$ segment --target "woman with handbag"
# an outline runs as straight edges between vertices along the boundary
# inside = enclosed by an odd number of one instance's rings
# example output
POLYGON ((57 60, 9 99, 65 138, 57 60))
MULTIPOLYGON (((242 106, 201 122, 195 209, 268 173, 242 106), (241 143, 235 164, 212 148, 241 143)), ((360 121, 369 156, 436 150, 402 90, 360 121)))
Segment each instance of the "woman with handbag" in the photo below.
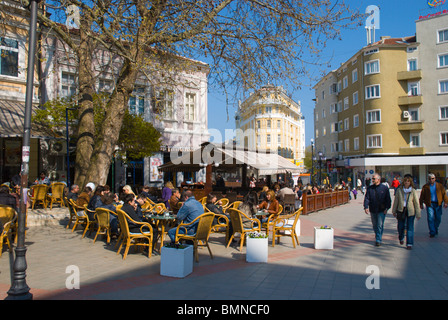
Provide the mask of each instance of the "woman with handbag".
POLYGON ((405 177, 402 184, 397 188, 392 208, 392 213, 397 219, 398 237, 401 245, 404 243, 405 229, 406 231, 406 247, 408 250, 412 249, 414 237, 414 222, 415 218, 420 219, 421 213, 418 196, 411 177, 405 177))

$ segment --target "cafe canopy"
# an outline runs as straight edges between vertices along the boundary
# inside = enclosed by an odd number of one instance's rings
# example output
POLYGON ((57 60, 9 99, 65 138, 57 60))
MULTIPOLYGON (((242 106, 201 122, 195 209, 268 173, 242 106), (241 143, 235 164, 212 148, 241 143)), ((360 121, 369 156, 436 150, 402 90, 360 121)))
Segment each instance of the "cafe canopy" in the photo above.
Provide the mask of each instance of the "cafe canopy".
POLYGON ((214 144, 209 142, 205 142, 197 149, 191 152, 185 153, 180 156, 174 151, 171 155, 171 161, 158 167, 160 171, 169 172, 194 172, 204 168, 210 165, 213 167, 218 167, 222 170, 227 168, 232 169, 240 167, 251 168, 258 170, 258 175, 267 175, 289 173, 301 172, 300 168, 288 160, 274 153, 270 153, 263 150, 251 150, 246 148, 238 147, 232 144, 214 144))

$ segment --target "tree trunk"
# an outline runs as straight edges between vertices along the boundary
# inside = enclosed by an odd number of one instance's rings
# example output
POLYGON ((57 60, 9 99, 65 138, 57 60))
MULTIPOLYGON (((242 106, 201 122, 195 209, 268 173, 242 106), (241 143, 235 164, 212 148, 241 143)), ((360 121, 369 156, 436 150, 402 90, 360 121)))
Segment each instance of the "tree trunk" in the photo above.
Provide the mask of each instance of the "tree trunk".
POLYGON ((78 56, 79 62, 78 76, 79 92, 79 109, 78 136, 76 154, 74 183, 83 188, 87 182, 86 177, 90 164, 90 159, 92 154, 95 141, 94 133, 95 131, 94 119, 93 98, 95 91, 94 85, 95 83, 93 75, 92 62, 94 44, 92 44, 92 40, 80 28, 80 43, 78 56))
POLYGON ((122 125, 125 112, 128 107, 128 103, 129 97, 134 88, 138 72, 137 68, 133 67, 129 61, 125 61, 120 75, 117 82, 117 89, 113 92, 106 108, 106 114, 102 125, 100 134, 96 139, 96 141, 89 164, 85 182, 92 182, 96 185, 103 185, 106 183, 115 147, 117 143, 122 125))

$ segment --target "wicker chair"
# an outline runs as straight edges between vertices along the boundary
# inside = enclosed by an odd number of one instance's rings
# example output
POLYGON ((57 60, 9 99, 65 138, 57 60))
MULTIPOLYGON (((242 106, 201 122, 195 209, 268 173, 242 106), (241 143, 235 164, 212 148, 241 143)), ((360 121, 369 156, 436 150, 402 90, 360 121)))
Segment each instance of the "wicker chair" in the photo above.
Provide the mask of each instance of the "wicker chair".
POLYGON ((260 222, 258 219, 250 218, 245 214, 237 209, 230 208, 226 211, 230 216, 231 221, 233 229, 232 234, 227 244, 228 248, 236 233, 240 233, 240 250, 241 252, 245 239, 245 233, 255 231, 260 231, 260 222), (242 217, 251 223, 251 227, 249 228, 243 225, 242 217))
POLYGON ((98 235, 101 234, 106 235, 107 239, 107 244, 111 243, 110 242, 110 215, 116 215, 116 213, 110 210, 103 208, 96 208, 95 212, 96 218, 98 225, 97 231, 93 242, 95 243, 96 240, 98 235))
MULTIPOLYGON (((76 214, 76 219, 74 225, 72 229, 72 232, 76 229, 78 225, 85 225, 85 228, 83 233, 82 238, 84 238, 85 234, 90 227, 92 223, 89 218, 86 211, 87 209, 87 205, 83 206, 79 206, 71 199, 70 198, 69 203, 76 214)), ((70 220, 67 226, 72 222, 70 220)))
POLYGON ((66 186, 64 183, 60 182, 55 182, 50 185, 51 191, 51 195, 47 195, 50 202, 50 209, 52 209, 53 202, 54 203, 60 203, 60 207, 64 207, 64 190, 66 186))
POLYGON ((118 249, 117 254, 119 254, 124 243, 125 244, 125 248, 123 256, 123 260, 126 259, 129 249, 130 245, 141 246, 148 246, 148 258, 151 257, 152 249, 153 231, 152 227, 149 223, 145 222, 139 222, 135 221, 127 214, 121 209, 117 209, 117 213, 119 221, 121 233, 121 243, 118 249), (135 224, 140 225, 140 232, 136 233, 130 232, 128 222, 129 220, 135 224), (148 244, 144 241, 141 240, 148 240, 148 244), (144 230, 145 227, 149 230, 144 230))
POLYGON ((291 237, 294 248, 296 247, 296 241, 298 246, 300 244, 297 235, 295 231, 298 220, 301 213, 304 207, 302 207, 294 213, 287 215, 280 216, 273 221, 273 237, 272 246, 275 246, 276 238, 280 239, 283 236, 287 236, 291 237), (292 223, 291 222, 292 219, 294 219, 292 223))
MULTIPOLYGON (((211 229, 211 233, 225 233, 225 243, 227 243, 229 235, 229 229, 230 225, 229 223, 229 219, 226 215, 222 214, 219 214, 215 213, 215 218, 213 221, 211 229)), ((208 206, 203 205, 205 213, 206 212, 212 212, 206 207, 208 206)))
POLYGON ((11 234, 16 222, 17 216, 16 211, 12 208, 8 206, 4 205, 0 205, 0 221, 3 228, 0 232, 0 258, 3 250, 3 244, 6 242, 11 253, 12 247, 11 243, 12 239, 11 234))
POLYGON ((207 212, 199 216, 189 223, 181 223, 177 226, 175 236, 175 241, 176 243, 182 240, 188 240, 193 241, 194 245, 194 249, 195 259, 198 263, 198 246, 206 246, 212 259, 213 259, 213 255, 210 248, 208 243, 208 239, 210 234, 212 225, 215 215, 215 213, 207 212), (182 229, 188 230, 188 228, 195 224, 197 223, 196 233, 192 235, 179 233, 179 230, 182 229), (204 244, 199 244, 200 241, 204 244))
POLYGON ((43 207, 46 209, 48 204, 47 203, 47 196, 48 186, 43 184, 38 184, 40 185, 35 185, 31 187, 32 192, 31 201, 32 205, 32 209, 34 209, 34 206, 39 203, 42 203, 43 207))
POLYGON ((285 211, 288 211, 289 213, 293 213, 295 209, 296 194, 285 194, 283 200, 283 205, 285 209, 285 211))

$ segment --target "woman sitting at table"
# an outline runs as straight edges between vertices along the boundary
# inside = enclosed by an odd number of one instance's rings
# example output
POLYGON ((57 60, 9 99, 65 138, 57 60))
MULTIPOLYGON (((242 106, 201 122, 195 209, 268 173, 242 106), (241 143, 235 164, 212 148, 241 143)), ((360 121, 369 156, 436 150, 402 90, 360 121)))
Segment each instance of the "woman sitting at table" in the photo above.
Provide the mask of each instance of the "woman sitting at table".
POLYGON ((165 205, 168 210, 170 207, 169 201, 172 195, 172 189, 174 189, 172 182, 168 181, 165 185, 165 186, 162 190, 162 198, 165 205))
POLYGON ((209 211, 214 213, 217 214, 224 214, 221 201, 217 201, 217 197, 216 196, 212 194, 208 194, 207 196, 206 203, 206 207, 209 211))
MULTIPOLYGON (((274 214, 274 218, 277 214, 278 216, 279 208, 279 204, 275 197, 275 193, 273 190, 269 190, 266 195, 266 200, 261 203, 258 207, 261 211, 262 210, 267 213, 268 216, 274 214)), ((269 217, 263 216, 262 221, 262 223, 267 222, 268 218, 269 217)))
POLYGON ((176 215, 180 208, 180 199, 181 197, 179 189, 175 188, 172 190, 172 194, 169 200, 169 205, 170 209, 174 212, 172 213, 176 215))
POLYGON ((78 197, 77 201, 76 199, 76 204, 79 206, 83 207, 85 204, 88 205, 90 200, 90 196, 92 192, 92 188, 90 186, 86 186, 79 196, 78 197))

